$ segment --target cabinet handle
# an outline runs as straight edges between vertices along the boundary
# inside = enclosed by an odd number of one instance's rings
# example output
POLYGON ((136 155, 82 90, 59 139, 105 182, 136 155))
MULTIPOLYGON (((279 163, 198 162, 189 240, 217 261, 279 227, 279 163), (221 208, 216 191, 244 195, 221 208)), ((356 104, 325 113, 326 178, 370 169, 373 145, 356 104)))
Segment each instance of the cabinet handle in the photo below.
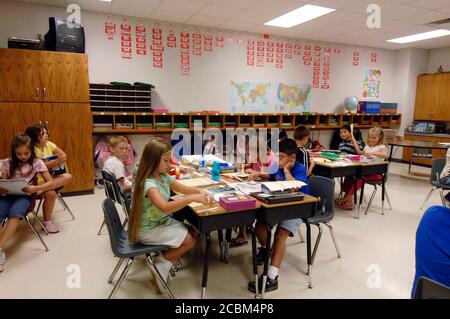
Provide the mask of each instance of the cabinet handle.
POLYGON ((46 88, 44 86, 43 91, 44 100, 47 100, 46 92, 46 88))
POLYGON ((40 90, 38 86, 36 89, 36 95, 35 99, 38 100, 40 99, 40 90))

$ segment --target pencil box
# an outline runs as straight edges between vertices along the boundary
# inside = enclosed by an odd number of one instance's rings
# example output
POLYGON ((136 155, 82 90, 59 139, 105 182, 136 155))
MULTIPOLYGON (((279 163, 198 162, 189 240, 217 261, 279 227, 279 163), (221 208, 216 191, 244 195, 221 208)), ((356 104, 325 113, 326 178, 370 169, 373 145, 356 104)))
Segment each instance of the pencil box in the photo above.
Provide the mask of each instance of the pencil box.
POLYGON ((219 198, 219 202, 220 206, 224 208, 226 210, 239 210, 255 208, 256 206, 256 200, 253 198, 249 197, 245 195, 241 195, 237 196, 224 196, 219 198))

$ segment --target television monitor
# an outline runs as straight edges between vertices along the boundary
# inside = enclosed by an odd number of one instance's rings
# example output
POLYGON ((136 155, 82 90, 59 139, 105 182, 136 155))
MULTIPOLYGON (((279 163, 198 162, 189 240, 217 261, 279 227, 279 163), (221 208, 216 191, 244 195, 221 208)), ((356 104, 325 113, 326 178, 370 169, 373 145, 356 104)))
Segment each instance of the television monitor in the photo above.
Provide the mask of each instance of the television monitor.
POLYGON ((45 46, 47 50, 52 51, 59 51, 70 52, 85 53, 85 38, 84 29, 82 25, 64 20, 64 19, 53 17, 49 17, 49 30, 45 37, 45 46))

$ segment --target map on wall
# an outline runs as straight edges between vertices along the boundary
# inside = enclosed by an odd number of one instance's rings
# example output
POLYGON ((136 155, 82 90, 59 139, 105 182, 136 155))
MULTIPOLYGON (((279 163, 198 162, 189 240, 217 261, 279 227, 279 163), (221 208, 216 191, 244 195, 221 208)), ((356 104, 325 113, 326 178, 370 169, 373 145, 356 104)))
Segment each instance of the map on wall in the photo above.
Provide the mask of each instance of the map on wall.
POLYGON ((371 99, 369 98, 377 99, 380 97, 381 77, 381 70, 379 69, 373 69, 369 68, 365 70, 363 88, 363 98, 366 98, 371 99))
POLYGON ((237 81, 230 80, 230 108, 231 112, 271 112, 271 86, 270 82, 262 81, 255 81, 235 80, 237 81))
POLYGON ((298 113, 311 111, 311 85, 307 84, 281 83, 275 83, 275 111, 280 112, 293 112, 298 113))

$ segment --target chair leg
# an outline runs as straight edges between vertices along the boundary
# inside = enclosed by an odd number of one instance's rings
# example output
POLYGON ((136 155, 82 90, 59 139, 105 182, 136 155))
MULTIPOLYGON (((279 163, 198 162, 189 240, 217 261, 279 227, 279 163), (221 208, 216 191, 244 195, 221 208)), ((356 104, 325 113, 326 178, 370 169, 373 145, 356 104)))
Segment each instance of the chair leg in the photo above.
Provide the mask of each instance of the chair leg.
POLYGON ((98 235, 100 235, 103 227, 105 226, 105 222, 104 219, 99 230, 97 234, 98 235))
POLYGON ((40 199, 36 210, 34 211, 37 213, 38 213, 43 203, 43 199, 44 198, 40 199))
POLYGON ((372 203, 374 198, 377 191, 377 189, 376 185, 374 185, 374 189, 371 196, 368 204, 366 208, 365 215, 367 215, 367 213, 372 203))
POLYGON ((441 187, 440 191, 440 195, 442 204, 442 206, 446 207, 446 202, 444 194, 444 191, 441 187))
POLYGON ((388 195, 387 189, 385 187, 385 193, 386 199, 389 205, 389 208, 392 212, 392 207, 389 196, 388 195))
POLYGON ((45 251, 47 252, 49 249, 47 245, 45 243, 40 235, 30 221, 28 217, 28 215, 26 215, 25 218, 28 223, 28 224, 34 233, 38 238, 41 242, 44 247, 45 251))
POLYGON ((332 224, 326 223, 325 224, 328 228, 332 237, 333 242, 336 250, 337 252, 338 258, 341 258, 341 255, 340 250, 337 243, 334 233, 334 231, 331 225, 332 224))
POLYGON ((72 220, 75 220, 75 217, 71 210, 63 198, 61 194, 62 193, 57 192, 57 197, 61 205, 63 206, 64 210, 66 210, 68 211, 72 218, 72 220))
POLYGON ((36 211, 35 212, 34 210, 30 212, 32 213, 34 217, 33 222, 36 221, 37 221, 41 228, 47 236, 48 234, 48 232, 43 223, 37 215, 36 211))
POLYGON ((318 248, 321 238, 323 230, 322 226, 320 224, 316 224, 316 227, 317 225, 319 231, 315 244, 314 249, 312 255, 311 261, 311 265, 313 265, 314 264, 315 256, 317 252, 318 248))
POLYGON ((300 238, 300 243, 304 243, 305 241, 303 235, 301 231, 301 223, 297 230, 298 232, 298 234, 300 238))
POLYGON ((133 258, 129 258, 126 266, 122 272, 116 284, 113 288, 109 296, 108 295, 108 299, 110 299, 114 296, 117 291, 123 280, 126 276, 134 261, 134 259, 133 258))
POLYGON ((108 283, 112 283, 117 272, 120 268, 120 267, 125 259, 123 258, 119 258, 118 262, 115 267, 108 280, 108 283))
POLYGON ((408 169, 408 174, 411 174, 412 158, 411 156, 408 169))
POLYGON ((428 194, 423 203, 421 207, 420 208, 422 211, 424 207, 427 201, 428 201, 432 194, 437 188, 435 187, 433 187, 428 194))
POLYGON ((125 217, 125 219, 122 225, 122 226, 124 229, 127 224, 128 222, 128 217, 125 217))
POLYGON ((158 278, 154 278, 162 283, 164 289, 171 299, 175 299, 175 298, 172 292, 168 286, 166 282, 162 277, 157 268, 155 267, 153 262, 149 255, 147 255, 146 258, 147 265, 151 271, 152 272, 154 271, 158 276, 158 278))

